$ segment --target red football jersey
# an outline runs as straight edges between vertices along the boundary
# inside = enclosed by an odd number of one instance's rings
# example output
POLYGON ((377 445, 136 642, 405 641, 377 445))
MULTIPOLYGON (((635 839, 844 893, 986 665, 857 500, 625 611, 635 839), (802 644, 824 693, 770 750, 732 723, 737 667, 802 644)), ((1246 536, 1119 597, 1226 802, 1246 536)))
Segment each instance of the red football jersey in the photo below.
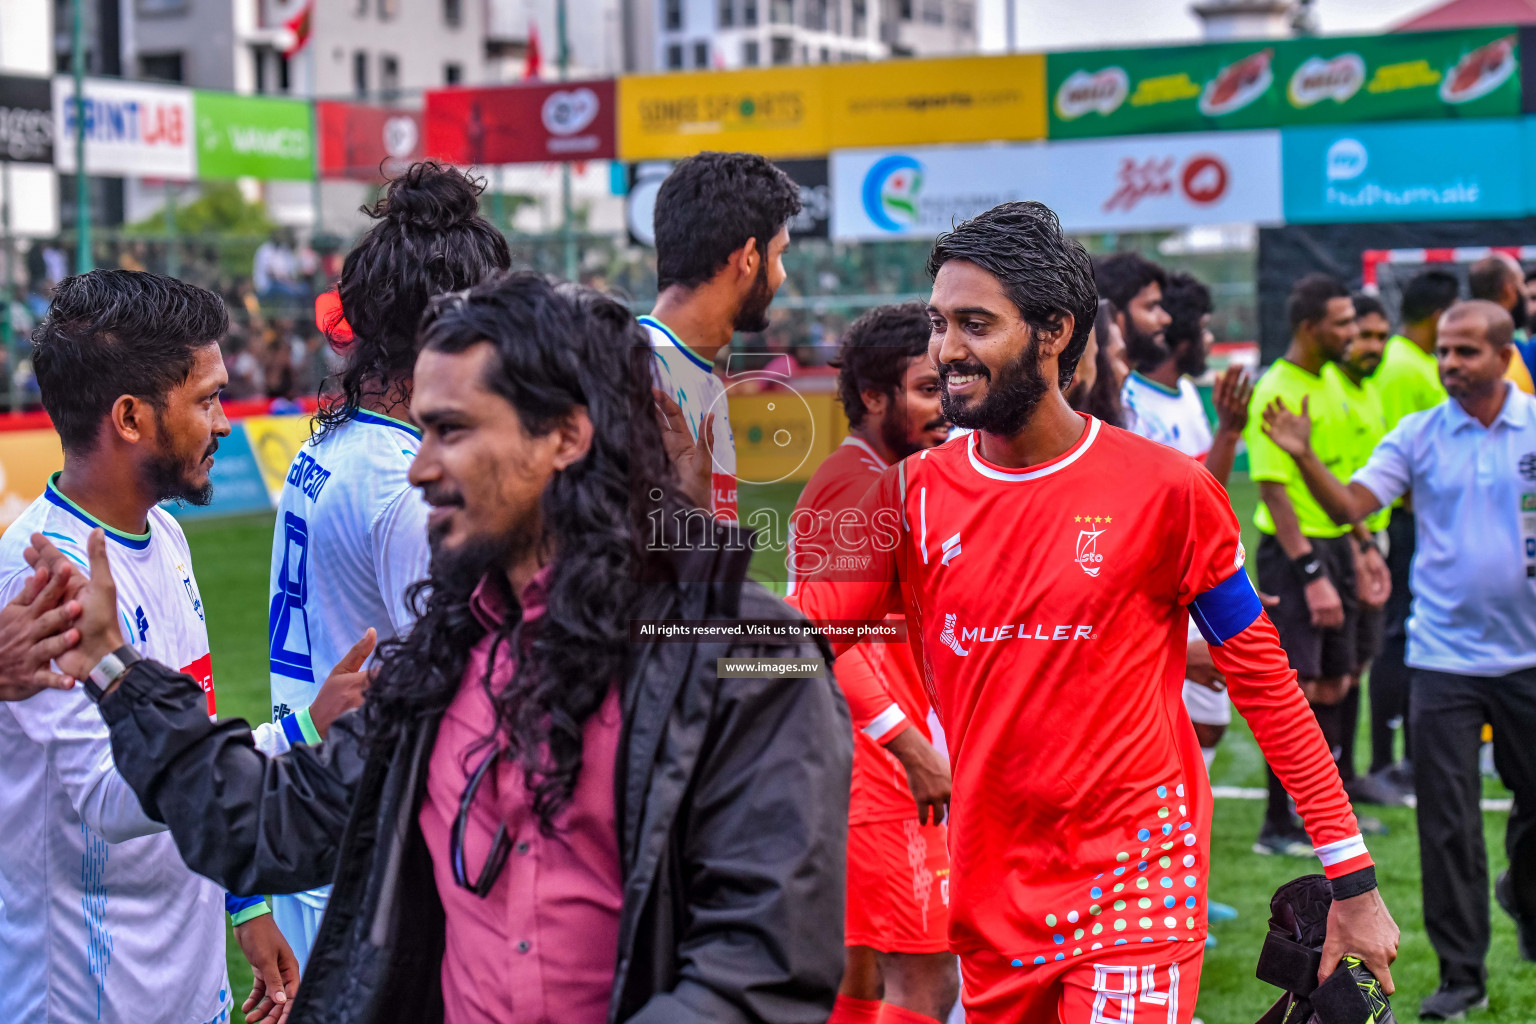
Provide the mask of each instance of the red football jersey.
MULTIPOLYGON (((902 765, 883 745, 910 725, 932 742, 927 720, 930 704, 911 649, 904 643, 862 643, 838 656, 834 672, 850 707, 855 736, 850 812, 850 825, 916 818, 916 805, 902 765)), ((805 579, 835 570, 845 545, 840 544, 834 524, 838 515, 852 512, 888 467, 871 446, 851 435, 828 456, 806 484, 792 517, 789 556, 789 592, 792 596, 805 579)))
POLYGON ((1201 627, 1234 701, 1299 808, 1330 878, 1371 864, 1329 752, 1244 570, 1239 528, 1224 491, 1201 465, 1171 449, 1085 417, 1083 436, 1062 456, 1024 471, 1000 468, 980 458, 973 433, 915 455, 887 471, 861 502, 872 561, 869 571, 805 583, 792 599, 811 619, 859 619, 904 609, 948 740, 953 770, 951 944, 961 954, 999 954, 1025 964, 1067 959, 1116 944, 1203 941, 1211 799, 1200 750, 1182 702, 1188 613, 1201 627))

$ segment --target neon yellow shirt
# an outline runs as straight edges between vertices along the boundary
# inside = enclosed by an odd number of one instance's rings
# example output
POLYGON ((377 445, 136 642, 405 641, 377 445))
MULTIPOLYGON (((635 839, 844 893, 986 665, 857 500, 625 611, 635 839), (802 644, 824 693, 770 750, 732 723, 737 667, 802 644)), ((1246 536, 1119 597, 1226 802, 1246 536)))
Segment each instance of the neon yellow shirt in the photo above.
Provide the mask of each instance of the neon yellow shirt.
MULTIPOLYGON (((1345 472, 1341 478, 1347 480, 1368 462, 1376 446, 1387 431, 1381 397, 1376 385, 1374 376, 1366 378, 1358 385, 1333 362, 1324 367, 1322 377, 1337 390, 1339 399, 1343 405, 1347 424, 1345 442, 1348 453, 1345 472)), ((1365 526, 1374 533, 1385 529, 1391 516, 1391 506, 1380 509, 1365 520, 1365 526)))
POLYGON ((1380 395, 1386 426, 1389 431, 1407 414, 1432 408, 1445 400, 1447 395, 1439 379, 1436 359, 1406 337, 1399 335, 1389 339, 1380 365, 1372 378, 1380 395))
MULTIPOLYGON (((1263 431, 1263 409, 1273 400, 1279 397, 1290 411, 1299 413, 1303 397, 1307 398, 1312 427, 1312 448, 1320 460, 1336 476, 1346 479, 1351 451, 1349 446, 1350 430, 1340 392, 1321 376, 1314 375, 1284 359, 1277 360, 1258 380, 1250 404, 1249 421, 1245 433, 1250 462, 1250 475, 1254 481, 1282 483, 1295 511, 1303 536, 1327 538, 1343 536, 1351 527, 1336 525, 1311 495, 1293 458, 1273 443, 1263 431)), ((1260 500, 1253 520, 1260 531, 1271 536, 1277 532, 1266 503, 1260 500)))

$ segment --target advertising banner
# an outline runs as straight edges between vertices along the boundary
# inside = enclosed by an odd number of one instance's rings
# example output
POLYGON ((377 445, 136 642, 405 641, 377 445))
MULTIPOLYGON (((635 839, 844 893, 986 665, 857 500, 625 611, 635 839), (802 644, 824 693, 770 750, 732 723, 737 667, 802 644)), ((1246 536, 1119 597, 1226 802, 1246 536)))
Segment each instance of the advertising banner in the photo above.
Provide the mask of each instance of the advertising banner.
POLYGON ((227 179, 247 176, 267 180, 309 180, 314 178, 313 129, 309 104, 304 101, 198 90, 193 94, 199 179, 227 179))
POLYGON ((43 492, 50 476, 63 468, 63 452, 57 432, 49 429, 0 431, 0 527, 8 526, 43 492))
POLYGON ((1499 218, 1517 216, 1525 210, 1521 122, 1514 118, 1462 122, 1367 125, 1287 129, 1282 132, 1285 220, 1295 223, 1353 222, 1499 218))
POLYGON ((1041 54, 965 57, 827 65, 824 82, 828 114, 828 148, 883 147, 1043 138, 1046 134, 1045 57, 1041 54))
POLYGON ((1509 28, 1485 28, 1460 31, 1389 34, 1356 38, 1307 38, 1279 44, 1276 62, 1276 84, 1281 93, 1279 107, 1282 124, 1352 122, 1403 118, 1506 117, 1520 113, 1521 81, 1516 30, 1509 28))
MULTIPOLYGON (((827 159, 776 160, 775 162, 799 187, 802 210, 788 224, 791 238, 828 238, 832 206, 827 159)), ((654 228, 654 212, 657 193, 674 165, 671 161, 649 161, 630 166, 626 199, 626 219, 630 239, 635 244, 651 247, 655 245, 654 228)))
POLYGON ((1141 133, 1191 131, 1221 128, 1264 128, 1276 125, 1275 79, 1276 41, 1087 52, 1052 53, 1047 56, 1047 84, 1049 103, 1049 134, 1052 139, 1141 133))
MULTIPOLYGON (((115 80, 85 79, 85 161, 87 174, 107 176, 136 176, 190 181, 196 174, 192 91, 186 88, 115 80)), ((53 78, 54 137, 61 141, 54 149, 55 168, 68 174, 75 170, 75 147, 73 143, 76 117, 73 82, 67 75, 53 78)))
POLYGON ((615 87, 613 79, 602 79, 473 89, 457 88, 429 91, 425 99, 424 123, 426 155, 461 164, 497 164, 602 159, 615 157, 615 87))
POLYGON ((770 157, 823 155, 827 152, 828 124, 824 83, 826 68, 817 66, 726 72, 701 72, 622 77, 618 84, 620 158, 630 161, 683 158, 705 149, 751 151, 770 157))
POLYGON ((54 159, 53 141, 54 131, 51 82, 46 78, 0 75, 0 161, 52 164, 54 159))
POLYGON ((419 112, 358 103, 319 101, 316 112, 319 135, 320 174, 326 178, 341 178, 376 182, 396 177, 422 156, 422 124, 419 112))
POLYGON ((249 448, 259 469, 272 503, 276 504, 295 454, 311 435, 311 417, 307 415, 295 415, 283 416, 262 415, 247 417, 241 420, 249 448))
POLYGON ((832 233, 840 241, 931 237, 980 212, 1006 201, 1037 200, 1053 208, 1069 231, 1124 231, 1236 222, 1278 223, 1282 217, 1279 132, 1255 132, 1158 135, 1031 145, 923 148, 834 152, 831 162, 834 203, 832 233))

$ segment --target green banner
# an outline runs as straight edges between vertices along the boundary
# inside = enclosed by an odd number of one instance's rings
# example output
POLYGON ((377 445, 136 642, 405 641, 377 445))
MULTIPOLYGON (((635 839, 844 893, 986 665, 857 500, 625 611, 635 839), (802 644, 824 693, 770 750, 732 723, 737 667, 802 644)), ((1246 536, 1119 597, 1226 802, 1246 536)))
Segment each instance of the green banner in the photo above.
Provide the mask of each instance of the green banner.
POLYGON ((310 105, 303 101, 197 90, 193 95, 199 179, 227 179, 247 176, 267 180, 308 180, 314 178, 314 149, 310 105))
POLYGON ((1276 42, 1268 42, 1049 54, 1047 62, 1051 138, 1060 138, 1273 126, 1276 120, 1274 74, 1276 42))
POLYGON ((1519 47, 1515 28, 1504 27, 1442 32, 1409 33, 1369 37, 1313 38, 1160 48, 1049 54, 1047 61, 1051 139, 1379 120, 1517 116, 1520 111, 1519 47))
POLYGON ((1371 37, 1297 40, 1282 45, 1276 64, 1276 85, 1282 91, 1279 104, 1282 124, 1354 122, 1386 119, 1517 116, 1520 112, 1521 92, 1517 30, 1506 27, 1443 32, 1391 34, 1371 37))

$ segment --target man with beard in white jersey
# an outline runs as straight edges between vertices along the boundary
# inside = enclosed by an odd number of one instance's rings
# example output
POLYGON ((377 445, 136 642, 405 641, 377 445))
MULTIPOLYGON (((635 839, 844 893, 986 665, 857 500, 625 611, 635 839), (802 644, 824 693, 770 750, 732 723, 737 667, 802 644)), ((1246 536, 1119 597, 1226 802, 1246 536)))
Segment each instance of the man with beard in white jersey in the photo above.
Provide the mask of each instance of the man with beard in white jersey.
MULTIPOLYGON (((417 355, 416 326, 432 295, 463 289, 510 265, 510 252, 502 235, 478 214, 479 184, 458 171, 424 161, 389 183, 388 194, 367 212, 377 222, 346 257, 339 285, 340 307, 352 332, 338 400, 321 406, 313 438, 295 455, 279 498, 273 538, 269 596, 269 650, 273 719, 293 722, 292 740, 314 739, 298 731, 305 721, 292 712, 309 706, 329 670, 370 627, 384 641, 407 632, 416 617, 407 595, 410 586, 428 575, 427 506, 407 478, 422 435, 409 421, 412 372, 417 355)), ((323 914, 329 887, 272 897, 273 914, 303 968, 323 914)))
MULTIPOLYGON (((0 859, 0 1018, 9 1021, 159 1021, 188 1024, 227 1020, 232 1011, 221 910, 228 910, 257 982, 243 1009, 270 1020, 281 1021, 298 982, 297 965, 259 897, 230 897, 186 868, 164 826, 149 817, 114 767, 107 728, 92 703, 92 685, 83 685, 0 706, 0 833, 6 836, 6 855, 0 859)), ((124 662, 147 656, 180 666, 202 686, 211 718, 216 706, 205 614, 184 534, 158 501, 206 503, 213 497, 209 473, 219 439, 230 432, 218 397, 227 380, 218 342, 227 330, 227 314, 217 295, 159 275, 111 270, 65 279, 33 335, 34 363, 43 403, 60 434, 66 466, 0 538, 0 602, 24 593, 32 574, 22 555, 34 533, 45 535, 81 570, 89 570, 88 537, 99 531, 114 573, 125 645, 114 655, 124 662)), ((254 743, 272 754, 288 749, 284 726, 263 725, 254 743)), ((312 726, 323 732, 345 706, 329 686, 312 726)))
POLYGON ((786 275, 781 258, 789 245, 788 222, 802 209, 798 186, 768 160, 756 154, 705 152, 680 162, 660 187, 656 199, 654 225, 659 295, 652 313, 639 319, 652 340, 658 401, 667 448, 678 468, 685 490, 698 505, 723 519, 737 519, 736 459, 725 385, 712 369, 718 353, 730 344, 734 331, 759 332, 768 328, 767 310, 786 275))

